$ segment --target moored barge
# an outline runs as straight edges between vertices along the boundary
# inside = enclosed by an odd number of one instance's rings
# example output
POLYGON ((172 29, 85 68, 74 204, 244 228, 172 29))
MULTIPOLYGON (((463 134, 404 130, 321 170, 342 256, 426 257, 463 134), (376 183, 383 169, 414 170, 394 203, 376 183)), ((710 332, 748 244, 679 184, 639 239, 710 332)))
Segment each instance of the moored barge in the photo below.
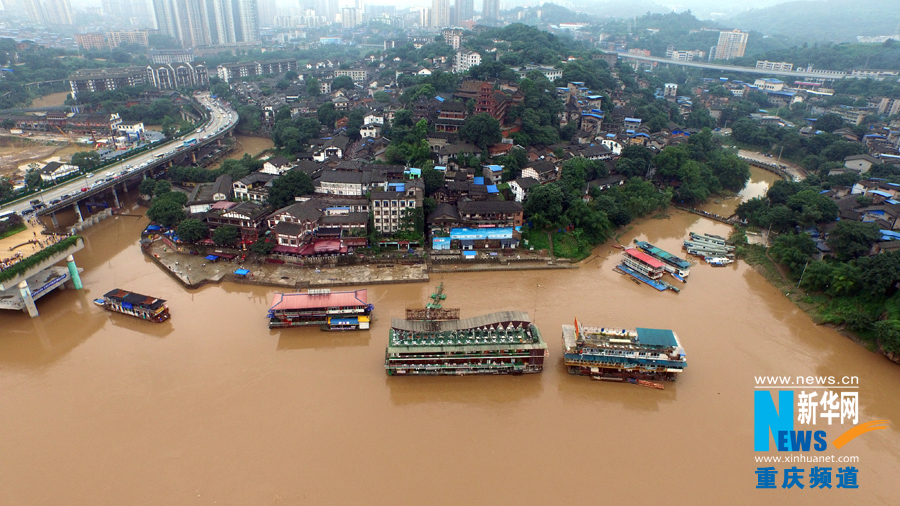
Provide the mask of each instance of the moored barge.
POLYGON ((664 264, 664 268, 670 275, 683 282, 690 272, 691 263, 684 259, 674 255, 659 248, 650 243, 643 241, 635 241, 635 244, 638 249, 660 261, 664 264))
POLYGON ((594 379, 614 381, 674 381, 687 365, 685 352, 676 334, 672 330, 643 328, 629 329, 619 329, 581 326, 576 319, 575 325, 562 325, 562 341, 564 352, 564 361, 570 374, 590 376, 594 379))
POLYGON ((385 358, 385 367, 388 375, 446 375, 539 373, 548 354, 547 347, 538 329, 531 321, 528 313, 520 311, 503 311, 472 318, 439 321, 429 320, 412 320, 392 318, 385 358))
POLYGON ((330 331, 361 330, 369 329, 373 306, 367 302, 367 289, 342 292, 332 292, 328 289, 312 289, 307 292, 285 293, 276 293, 273 297, 272 304, 268 312, 269 328, 280 328, 317 325, 321 330, 330 331))
POLYGON ((107 293, 101 298, 94 300, 94 303, 110 311, 127 315, 157 323, 164 322, 170 318, 169 310, 165 300, 157 298, 123 290, 117 288, 107 293))

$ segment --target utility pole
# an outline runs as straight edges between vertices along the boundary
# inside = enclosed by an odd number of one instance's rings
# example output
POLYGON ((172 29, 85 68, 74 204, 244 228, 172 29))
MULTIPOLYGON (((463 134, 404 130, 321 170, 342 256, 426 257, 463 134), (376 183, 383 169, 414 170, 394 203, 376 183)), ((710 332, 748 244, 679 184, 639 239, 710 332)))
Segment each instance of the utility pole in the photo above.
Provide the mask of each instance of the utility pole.
POLYGON ((778 158, 778 162, 779 164, 782 156, 784 146, 782 144, 779 154, 778 158))
POLYGON ((801 283, 802 283, 803 276, 805 273, 806 268, 808 267, 809 261, 808 259, 806 263, 806 264, 803 271, 802 271, 800 279, 798 282, 797 288, 799 288, 801 283))

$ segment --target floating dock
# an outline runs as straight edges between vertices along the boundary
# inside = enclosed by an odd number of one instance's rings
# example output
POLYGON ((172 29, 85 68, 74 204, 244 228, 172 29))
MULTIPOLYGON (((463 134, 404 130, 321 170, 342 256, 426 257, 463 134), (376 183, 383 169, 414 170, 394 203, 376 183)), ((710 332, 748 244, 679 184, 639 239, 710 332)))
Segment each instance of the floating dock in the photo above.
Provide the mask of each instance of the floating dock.
POLYGON ((385 355, 385 368, 388 375, 461 375, 484 374, 516 374, 539 373, 543 370, 544 359, 548 356, 547 346, 538 329, 531 321, 528 313, 520 311, 503 311, 472 318, 440 321, 427 321, 393 318, 385 355))
POLYGON ((671 275, 683 283, 690 272, 691 263, 684 259, 663 250, 647 242, 635 240, 636 248, 662 262, 666 271, 671 275))

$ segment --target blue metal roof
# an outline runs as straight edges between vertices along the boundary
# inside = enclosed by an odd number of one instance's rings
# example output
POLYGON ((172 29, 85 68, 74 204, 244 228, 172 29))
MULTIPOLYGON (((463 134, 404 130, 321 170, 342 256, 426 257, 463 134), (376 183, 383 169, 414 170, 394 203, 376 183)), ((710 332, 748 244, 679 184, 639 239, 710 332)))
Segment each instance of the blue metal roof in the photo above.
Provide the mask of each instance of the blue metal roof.
POLYGON ((677 346, 677 341, 672 330, 661 329, 636 328, 638 342, 644 345, 654 346, 669 347, 677 346))
POLYGON ((492 193, 499 193, 499 191, 497 187, 497 185, 488 185, 487 188, 487 193, 491 194, 492 193))
POLYGON ((871 193, 888 198, 890 198, 893 196, 889 193, 881 190, 873 190, 868 193, 871 193))
POLYGON ((473 183, 477 185, 484 185, 485 183, 485 178, 483 177, 474 177, 473 179, 473 183))
POLYGON ((493 172, 502 172, 503 168, 501 165, 487 165, 483 167, 485 167, 492 171, 493 172))

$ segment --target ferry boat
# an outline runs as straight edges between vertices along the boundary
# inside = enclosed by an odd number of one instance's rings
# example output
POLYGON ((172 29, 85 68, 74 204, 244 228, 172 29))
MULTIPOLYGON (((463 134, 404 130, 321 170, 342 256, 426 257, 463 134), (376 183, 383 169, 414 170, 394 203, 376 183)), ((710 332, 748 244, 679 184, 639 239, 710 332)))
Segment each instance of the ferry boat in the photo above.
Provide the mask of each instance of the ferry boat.
POLYGON ((504 311, 466 319, 442 320, 413 320, 392 318, 388 344, 385 354, 385 368, 388 375, 455 375, 540 373, 543 369, 544 360, 548 355, 547 347, 538 329, 531 321, 528 313, 520 311, 504 311))
POLYGON ((638 249, 662 262, 666 271, 680 281, 684 282, 690 271, 691 264, 686 260, 674 255, 654 246, 654 245, 644 241, 635 241, 635 244, 638 249))
POLYGON ((712 251, 731 252, 735 250, 734 246, 725 245, 721 245, 707 242, 690 240, 685 240, 683 244, 685 248, 703 249, 712 251))
POLYGON ((717 235, 690 232, 689 234, 692 240, 706 242, 723 246, 733 246, 733 243, 725 238, 717 235))
POLYGON ((110 311, 123 314, 158 323, 168 320, 170 316, 169 310, 165 300, 157 298, 123 290, 117 288, 107 293, 101 298, 95 299, 93 303, 110 311))
POLYGON ((269 328, 280 328, 316 325, 325 331, 369 330, 374 305, 367 303, 367 290, 363 289, 354 291, 332 292, 328 289, 312 289, 307 292, 283 293, 274 294, 271 307, 268 312, 269 328))
POLYGON ((613 381, 675 381, 687 365, 685 351, 673 330, 644 328, 628 329, 592 327, 581 326, 576 318, 573 325, 562 325, 562 341, 564 352, 564 361, 570 374, 590 376, 594 379, 613 381))
POLYGON ((623 258, 623 264, 627 267, 653 280, 659 280, 665 271, 665 265, 659 260, 637 249, 629 248, 624 251, 623 258))

